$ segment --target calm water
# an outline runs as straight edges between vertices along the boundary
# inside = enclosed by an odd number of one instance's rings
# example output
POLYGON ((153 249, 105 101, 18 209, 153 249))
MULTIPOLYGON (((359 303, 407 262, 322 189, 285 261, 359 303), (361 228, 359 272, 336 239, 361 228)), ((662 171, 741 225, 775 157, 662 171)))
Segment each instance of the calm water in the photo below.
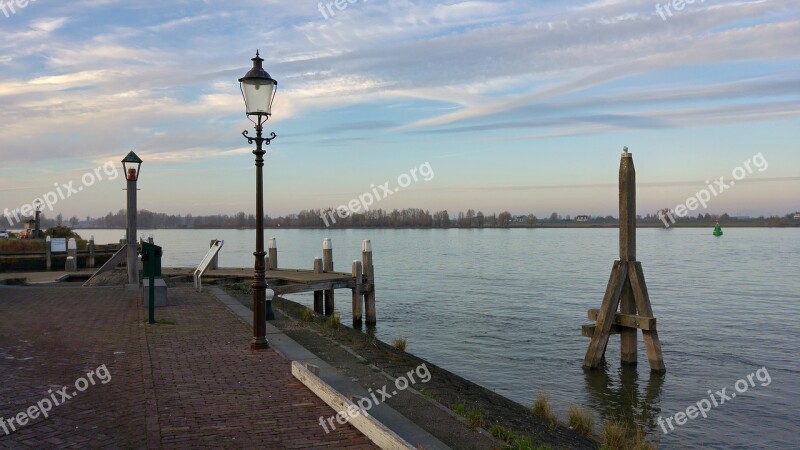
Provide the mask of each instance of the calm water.
MULTIPOLYGON (((267 230, 266 237, 277 237, 280 267, 311 268, 314 256, 320 256, 323 237, 333 238, 335 269, 348 272, 353 259, 360 259, 361 239, 373 240, 377 287, 378 334, 385 342, 406 335, 409 351, 528 406, 541 391, 547 393, 563 418, 570 403, 587 406, 596 413, 596 419, 622 415, 633 416, 663 448, 799 448, 800 365, 797 347, 800 328, 800 229, 726 229, 723 238, 713 238, 710 229, 638 230, 638 256, 643 264, 668 370, 665 376, 651 376, 641 338, 638 370, 619 369, 619 340, 613 337, 607 349, 608 368, 587 373, 580 368, 589 340, 579 334, 589 308, 599 308, 618 246, 616 229, 412 230, 267 230), (736 382, 764 366, 771 382, 766 387, 754 376, 755 386, 699 417, 664 435, 655 419, 668 417, 725 388, 730 396, 736 382)), ((213 237, 226 240, 220 259, 221 266, 252 267, 254 230, 143 230, 165 247, 164 266, 192 266, 199 263, 213 237)), ((98 243, 119 241, 122 230, 78 230, 84 238, 94 233, 98 243)), ((349 292, 341 291, 337 306, 345 323, 350 323, 349 292)), ((310 294, 291 297, 310 306, 314 302, 310 294)))

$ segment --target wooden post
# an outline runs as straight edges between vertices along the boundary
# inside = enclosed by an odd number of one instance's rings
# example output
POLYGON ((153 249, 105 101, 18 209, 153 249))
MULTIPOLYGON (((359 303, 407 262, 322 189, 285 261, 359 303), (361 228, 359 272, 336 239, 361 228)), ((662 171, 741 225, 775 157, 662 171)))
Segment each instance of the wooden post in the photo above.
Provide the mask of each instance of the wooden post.
MULTIPOLYGON (((325 238, 323 241, 323 272, 332 272, 334 269, 332 244, 331 239, 325 238)), ((325 315, 329 316, 334 314, 335 307, 334 292, 333 288, 324 291, 325 305, 325 315)))
MULTIPOLYGON (((640 262, 636 261, 629 266, 629 277, 639 315, 653 317, 653 313, 645 280, 642 267, 640 262)), ((656 327, 652 327, 648 330, 642 330, 643 338, 648 355, 648 359, 651 370, 662 373, 666 371, 662 350, 656 327)))
MULTIPOLYGON (((214 270, 218 269, 219 265, 219 253, 217 253, 212 259, 210 263, 209 264, 208 269, 213 270, 214 270)), ((214 239, 213 238, 210 242, 210 248, 217 244, 218 240, 214 239)))
POLYGON ((365 315, 365 321, 367 326, 375 325, 377 321, 376 316, 375 294, 373 256, 371 242, 369 239, 362 242, 362 251, 363 271, 366 278, 366 285, 361 288, 364 293, 365 315))
POLYGON ((95 246, 94 237, 92 234, 88 243, 88 252, 87 267, 90 268, 94 268, 95 266, 95 246))
MULTIPOLYGON (((627 262, 636 261, 636 190, 635 169, 631 153, 625 147, 620 161, 619 176, 619 233, 620 261, 627 262)), ((638 329, 625 327, 620 331, 621 347, 621 364, 637 365, 637 341, 638 329)), ((626 282, 623 287, 620 300, 620 312, 626 314, 636 314, 636 306, 630 282, 626 282)))
POLYGON ((267 270, 277 270, 278 266, 277 253, 277 246, 275 238, 270 238, 268 244, 268 265, 267 270))
POLYGON ((666 372, 663 356, 641 264, 636 259, 636 191, 635 169, 631 155, 626 146, 621 157, 619 173, 620 249, 620 259, 615 261, 601 308, 596 311, 595 324, 583 326, 584 333, 592 338, 585 356, 583 367, 587 369, 597 368, 604 355, 611 332, 619 332, 621 340, 621 363, 632 365, 637 363, 637 329, 641 328, 651 370, 655 372, 666 372))
POLYGON ((67 244, 67 261, 65 267, 65 272, 72 272, 77 271, 78 266, 77 261, 77 241, 73 238, 69 238, 67 244))
POLYGON ((352 306, 353 328, 359 328, 362 326, 362 297, 361 288, 363 280, 362 269, 362 262, 354 259, 352 266, 352 274, 355 279, 356 284, 352 291, 352 306))
POLYGON ((47 235, 45 243, 46 257, 46 270, 51 270, 52 266, 52 260, 51 241, 51 237, 47 235))
MULTIPOLYGON (((319 290, 320 291, 314 291, 314 312, 318 314, 323 314, 323 291, 319 290)), ((323 273, 323 263, 321 257, 315 257, 314 261, 313 266, 314 273, 323 273)))

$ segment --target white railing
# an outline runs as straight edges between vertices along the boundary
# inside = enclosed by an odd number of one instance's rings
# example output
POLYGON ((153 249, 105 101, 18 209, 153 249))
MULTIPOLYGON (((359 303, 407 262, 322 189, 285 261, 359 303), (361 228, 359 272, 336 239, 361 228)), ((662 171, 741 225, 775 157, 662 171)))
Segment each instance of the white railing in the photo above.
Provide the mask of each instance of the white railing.
POLYGON ((224 240, 217 240, 210 248, 198 267, 194 272, 194 285, 198 292, 202 290, 201 278, 208 269, 218 254, 224 244, 224 240))

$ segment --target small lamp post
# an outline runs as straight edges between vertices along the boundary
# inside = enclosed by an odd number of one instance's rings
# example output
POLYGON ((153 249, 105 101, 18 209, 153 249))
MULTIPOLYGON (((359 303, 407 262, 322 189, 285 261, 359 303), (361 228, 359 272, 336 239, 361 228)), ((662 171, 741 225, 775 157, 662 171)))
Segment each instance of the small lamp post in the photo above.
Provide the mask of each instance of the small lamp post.
POLYGON ((35 224, 34 233, 33 237, 37 239, 41 238, 43 234, 40 227, 40 218, 41 212, 43 205, 43 201, 36 199, 33 204, 35 212, 35 224))
POLYGON ((123 168, 127 183, 127 231, 126 236, 128 281, 129 285, 138 286, 139 282, 138 273, 137 240, 137 183, 140 171, 142 161, 132 150, 122 161, 123 168))
POLYGON ((277 81, 270 76, 262 67, 263 60, 257 51, 256 56, 251 59, 253 66, 239 81, 246 108, 246 116, 255 124, 256 137, 249 136, 246 130, 242 134, 250 144, 256 143, 256 149, 252 152, 255 156, 256 176, 256 244, 253 285, 253 309, 254 319, 251 349, 263 349, 269 346, 266 336, 266 320, 274 318, 271 301, 266 300, 267 285, 266 280, 264 241, 263 175, 264 155, 263 144, 269 145, 276 135, 273 131, 269 137, 263 137, 262 133, 264 125, 271 115, 271 109, 277 86, 277 81))

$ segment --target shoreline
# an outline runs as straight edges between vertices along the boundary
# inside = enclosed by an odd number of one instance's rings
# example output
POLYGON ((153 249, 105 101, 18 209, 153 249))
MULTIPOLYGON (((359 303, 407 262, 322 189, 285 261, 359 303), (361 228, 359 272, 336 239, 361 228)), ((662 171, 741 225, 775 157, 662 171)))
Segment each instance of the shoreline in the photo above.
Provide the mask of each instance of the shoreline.
MULTIPOLYGON (((269 321, 288 336, 345 374, 359 380, 365 387, 376 389, 388 379, 401 377, 410 370, 424 364, 431 373, 431 380, 423 385, 417 385, 411 390, 418 395, 388 399, 388 404, 446 444, 454 448, 528 448, 523 445, 514 446, 493 436, 500 427, 530 441, 534 448, 554 448, 587 449, 599 448, 599 443, 582 436, 560 423, 554 423, 533 414, 531 409, 438 366, 434 363, 398 349, 371 336, 367 332, 340 325, 335 330, 328 327, 325 317, 315 317, 313 323, 302 319, 306 306, 277 296, 273 302, 277 320, 269 321), (460 415, 456 412, 459 408, 468 413, 460 415)), ((239 285, 218 285, 249 310, 253 298, 239 285)))
MULTIPOLYGON (((288 226, 282 227, 264 226, 265 230, 280 230, 284 229, 293 230, 447 230, 460 229, 469 230, 538 229, 616 229, 620 227, 617 222, 611 223, 571 223, 551 224, 539 223, 535 225, 512 225, 505 227, 460 227, 456 226, 446 227, 413 227, 409 226, 379 227, 300 227, 288 226)), ((800 228, 800 219, 795 223, 781 224, 755 223, 734 221, 728 222, 720 220, 720 226, 724 228, 800 228)), ((655 228, 667 231, 675 228, 708 229, 713 229, 715 223, 696 224, 692 223, 685 224, 678 222, 673 224, 666 228, 660 223, 636 223, 637 228, 651 229, 655 228)), ((255 230, 255 227, 140 227, 140 230, 255 230)), ((126 228, 116 227, 105 227, 99 228, 77 227, 73 229, 82 231, 93 230, 117 230, 124 231, 126 228)), ((9 229, 10 232, 16 232, 20 230, 9 229)))

